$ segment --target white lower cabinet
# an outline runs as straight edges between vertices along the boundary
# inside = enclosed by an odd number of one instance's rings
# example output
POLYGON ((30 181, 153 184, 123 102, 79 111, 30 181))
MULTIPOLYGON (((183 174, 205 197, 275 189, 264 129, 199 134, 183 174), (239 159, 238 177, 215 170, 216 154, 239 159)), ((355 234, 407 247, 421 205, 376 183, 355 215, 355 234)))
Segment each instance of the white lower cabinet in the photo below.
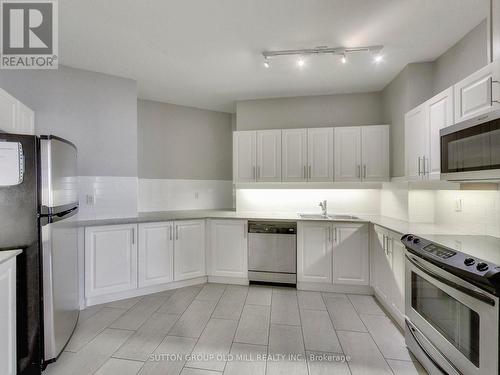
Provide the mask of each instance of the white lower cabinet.
POLYGON ((206 276, 205 263, 205 220, 186 220, 184 221, 176 221, 174 224, 175 239, 174 248, 174 280, 177 281, 206 276))
POLYGON ((401 235, 375 225, 373 234, 371 247, 372 251, 372 286, 376 294, 380 301, 402 328, 404 325, 404 293, 405 255, 405 249, 400 240, 401 235))
POLYGON ((298 282, 308 282, 341 285, 352 285, 369 286, 369 251, 368 228, 367 224, 351 223, 312 222, 298 222, 297 253, 297 278, 298 282))
POLYGON ((16 259, 13 258, 3 263, 0 263, 0 347, 0 374, 11 375, 15 375, 17 370, 16 351, 16 259))
POLYGON ((138 238, 139 242, 138 253, 138 286, 141 287, 173 282, 174 278, 174 235, 173 237, 174 226, 173 222, 159 222, 157 223, 149 223, 139 224, 138 229, 138 238))
POLYGON ((125 225, 117 225, 90 227, 85 228, 85 294, 86 298, 99 296, 107 294, 125 291, 137 288, 137 224, 127 224, 125 225))
POLYGON ((208 272, 209 276, 222 277, 228 277, 248 279, 248 253, 247 224, 247 220, 229 220, 224 219, 220 220, 209 220, 209 251, 208 272))
POLYGON ((297 282, 332 283, 332 225, 328 222, 299 222, 297 236, 297 282))
POLYGON ((335 223, 333 226, 334 239, 333 256, 333 283, 347 285, 369 285, 369 236, 368 225, 364 224, 346 223, 339 224, 335 223))

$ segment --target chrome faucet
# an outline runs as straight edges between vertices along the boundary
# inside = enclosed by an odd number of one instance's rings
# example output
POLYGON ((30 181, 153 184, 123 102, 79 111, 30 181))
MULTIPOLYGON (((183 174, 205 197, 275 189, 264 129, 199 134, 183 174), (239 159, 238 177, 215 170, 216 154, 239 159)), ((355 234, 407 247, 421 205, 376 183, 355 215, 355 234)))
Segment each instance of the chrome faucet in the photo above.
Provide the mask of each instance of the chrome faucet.
POLYGON ((320 201, 319 205, 322 209, 322 216, 327 217, 327 201, 325 200, 321 202, 320 201))

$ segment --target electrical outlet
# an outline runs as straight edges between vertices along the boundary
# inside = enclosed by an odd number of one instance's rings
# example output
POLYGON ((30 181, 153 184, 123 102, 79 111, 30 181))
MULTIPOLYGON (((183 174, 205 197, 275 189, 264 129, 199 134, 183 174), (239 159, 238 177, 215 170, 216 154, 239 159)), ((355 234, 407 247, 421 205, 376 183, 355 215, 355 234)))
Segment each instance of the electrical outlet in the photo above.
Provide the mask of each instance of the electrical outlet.
POLYGON ((460 198, 456 198, 455 203, 455 212, 461 212, 462 210, 462 199, 460 198))

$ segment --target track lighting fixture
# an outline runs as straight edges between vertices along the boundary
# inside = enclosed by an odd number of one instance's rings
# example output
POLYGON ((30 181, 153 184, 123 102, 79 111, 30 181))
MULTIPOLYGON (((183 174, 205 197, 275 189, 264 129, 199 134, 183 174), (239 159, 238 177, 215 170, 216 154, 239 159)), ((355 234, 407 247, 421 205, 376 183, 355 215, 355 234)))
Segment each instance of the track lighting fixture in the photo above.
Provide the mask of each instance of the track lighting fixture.
POLYGON ((332 47, 322 46, 308 49, 290 50, 264 51, 262 54, 264 58, 264 66, 269 69, 270 65, 270 59, 280 56, 299 56, 297 60, 297 65, 302 68, 305 64, 304 56, 311 55, 321 55, 328 54, 341 56, 340 60, 342 64, 347 64, 347 55, 353 53, 368 52, 373 54, 374 62, 378 63, 384 60, 380 52, 383 48, 382 44, 373 46, 353 47, 352 48, 342 47, 332 47))

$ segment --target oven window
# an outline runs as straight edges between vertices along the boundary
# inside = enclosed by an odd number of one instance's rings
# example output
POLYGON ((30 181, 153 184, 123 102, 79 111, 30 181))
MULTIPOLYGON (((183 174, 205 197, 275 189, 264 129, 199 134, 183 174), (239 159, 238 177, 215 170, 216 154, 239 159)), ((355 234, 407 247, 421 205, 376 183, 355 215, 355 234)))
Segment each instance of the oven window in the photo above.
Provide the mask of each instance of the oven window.
POLYGON ((412 308, 416 311, 477 367, 479 367, 479 329, 480 319, 478 314, 417 274, 412 272, 412 285, 411 298, 412 308))
POLYGON ((441 137, 441 173, 463 172, 492 169, 500 169, 500 118, 489 122, 452 133, 441 137))

